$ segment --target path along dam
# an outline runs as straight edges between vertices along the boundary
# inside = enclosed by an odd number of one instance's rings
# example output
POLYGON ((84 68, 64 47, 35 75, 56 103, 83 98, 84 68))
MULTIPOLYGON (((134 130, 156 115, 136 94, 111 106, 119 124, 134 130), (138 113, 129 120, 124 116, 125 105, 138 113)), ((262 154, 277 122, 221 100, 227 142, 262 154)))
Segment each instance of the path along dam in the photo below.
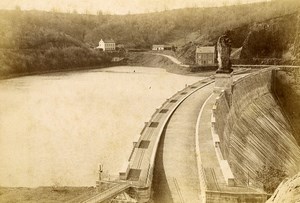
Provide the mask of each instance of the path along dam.
POLYGON ((142 130, 140 138, 134 142, 134 147, 124 168, 120 173, 119 180, 113 182, 104 180, 97 182, 102 192, 82 202, 147 202, 151 199, 158 203, 182 202, 265 202, 270 195, 263 191, 263 186, 257 179, 257 172, 267 165, 284 170, 290 177, 300 170, 300 149, 294 137, 292 128, 278 102, 274 93, 273 77, 278 73, 276 68, 272 67, 250 73, 234 75, 232 85, 222 90, 215 88, 215 78, 211 77, 187 87, 166 101, 153 115, 142 130), (104 185, 110 185, 104 189, 104 185))

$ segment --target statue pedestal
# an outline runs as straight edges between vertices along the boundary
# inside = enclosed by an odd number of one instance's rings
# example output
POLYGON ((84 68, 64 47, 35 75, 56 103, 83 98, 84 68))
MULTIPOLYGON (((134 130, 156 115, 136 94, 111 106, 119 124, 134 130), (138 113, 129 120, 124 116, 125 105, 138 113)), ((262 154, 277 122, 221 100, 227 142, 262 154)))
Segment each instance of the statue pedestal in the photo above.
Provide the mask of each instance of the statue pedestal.
POLYGON ((231 91, 231 86, 233 82, 232 75, 234 74, 230 73, 219 73, 215 74, 215 85, 214 92, 217 93, 218 93, 224 90, 227 91, 231 91))

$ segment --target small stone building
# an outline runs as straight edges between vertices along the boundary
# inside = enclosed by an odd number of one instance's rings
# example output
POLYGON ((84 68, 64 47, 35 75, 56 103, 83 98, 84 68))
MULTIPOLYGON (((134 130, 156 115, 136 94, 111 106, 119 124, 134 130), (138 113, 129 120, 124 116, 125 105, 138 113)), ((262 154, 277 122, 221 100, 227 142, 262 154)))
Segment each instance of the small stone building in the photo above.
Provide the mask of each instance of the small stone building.
POLYGON ((216 53, 216 51, 214 46, 207 46, 205 47, 197 47, 196 50, 196 61, 195 59, 196 64, 201 65, 215 65, 216 53))

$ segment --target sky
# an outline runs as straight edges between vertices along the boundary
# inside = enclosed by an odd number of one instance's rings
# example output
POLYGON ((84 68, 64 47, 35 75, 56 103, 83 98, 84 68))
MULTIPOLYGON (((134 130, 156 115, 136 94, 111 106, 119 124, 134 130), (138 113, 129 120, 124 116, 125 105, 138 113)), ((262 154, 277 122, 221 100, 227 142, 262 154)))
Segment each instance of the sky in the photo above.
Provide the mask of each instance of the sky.
POLYGON ((228 5, 240 3, 248 3, 264 1, 269 1, 267 0, 0 0, 0 9, 13 9, 19 6, 23 10, 29 10, 33 9, 50 11, 55 9, 56 11, 65 12, 72 12, 75 10, 79 13, 84 13, 87 11, 91 14, 96 14, 98 10, 106 14, 128 14, 141 13, 166 10, 188 7, 206 7, 228 5))

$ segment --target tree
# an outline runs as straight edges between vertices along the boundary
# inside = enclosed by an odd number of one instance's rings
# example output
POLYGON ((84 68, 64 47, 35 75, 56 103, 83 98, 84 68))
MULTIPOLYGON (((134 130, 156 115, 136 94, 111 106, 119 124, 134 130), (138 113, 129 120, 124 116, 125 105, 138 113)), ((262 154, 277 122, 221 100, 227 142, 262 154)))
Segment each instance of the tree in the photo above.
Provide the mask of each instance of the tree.
POLYGON ((263 189, 268 193, 273 193, 284 178, 288 177, 287 176, 286 172, 280 169, 276 168, 275 168, 272 166, 270 166, 264 165, 262 169, 260 171, 256 171, 257 173, 257 180, 263 184, 263 189))

